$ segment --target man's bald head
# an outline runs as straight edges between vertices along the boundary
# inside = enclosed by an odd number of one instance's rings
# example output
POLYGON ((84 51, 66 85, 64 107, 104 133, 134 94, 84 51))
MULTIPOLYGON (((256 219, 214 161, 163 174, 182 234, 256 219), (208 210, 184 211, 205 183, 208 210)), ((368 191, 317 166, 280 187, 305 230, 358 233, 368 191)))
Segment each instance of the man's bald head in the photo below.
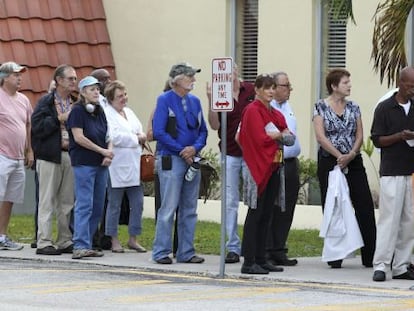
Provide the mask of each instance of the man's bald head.
POLYGON ((406 67, 405 67, 400 71, 399 78, 400 82, 402 79, 403 81, 410 80, 414 80, 414 67, 408 66, 406 67))
POLYGON ((102 95, 104 92, 104 90, 107 84, 111 82, 111 78, 109 73, 106 69, 102 68, 100 68, 92 71, 90 75, 96 78, 100 83, 100 90, 102 95))
POLYGON ((414 67, 408 66, 407 66, 400 71, 398 84, 399 90, 396 96, 397 101, 404 104, 409 100, 414 98, 414 67))

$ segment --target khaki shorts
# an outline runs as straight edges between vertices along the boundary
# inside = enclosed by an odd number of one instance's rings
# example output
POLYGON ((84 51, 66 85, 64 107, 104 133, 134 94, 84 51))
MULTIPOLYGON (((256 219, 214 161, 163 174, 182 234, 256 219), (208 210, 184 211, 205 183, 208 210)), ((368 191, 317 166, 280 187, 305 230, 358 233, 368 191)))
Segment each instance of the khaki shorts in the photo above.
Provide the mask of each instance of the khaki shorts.
POLYGON ((24 160, 16 160, 8 158, 0 154, 0 201, 4 201, 16 203, 20 204, 24 202, 25 175, 24 160))

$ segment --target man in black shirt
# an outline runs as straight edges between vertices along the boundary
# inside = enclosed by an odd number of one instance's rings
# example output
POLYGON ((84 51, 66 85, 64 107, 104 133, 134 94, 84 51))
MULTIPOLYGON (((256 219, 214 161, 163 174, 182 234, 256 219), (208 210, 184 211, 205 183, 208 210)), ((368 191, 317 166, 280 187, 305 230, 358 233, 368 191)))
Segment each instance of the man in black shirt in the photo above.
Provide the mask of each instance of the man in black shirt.
POLYGON ((398 83, 399 89, 395 94, 380 103, 375 110, 371 131, 371 137, 375 146, 381 149, 380 176, 380 212, 377 227, 376 249, 373 262, 374 270, 373 281, 385 281, 387 271, 392 270, 393 279, 405 279, 414 280, 414 267, 410 262, 411 256, 414 246, 414 220, 412 175, 414 171, 414 108, 413 104, 414 90, 414 67, 407 67, 401 70, 398 83))

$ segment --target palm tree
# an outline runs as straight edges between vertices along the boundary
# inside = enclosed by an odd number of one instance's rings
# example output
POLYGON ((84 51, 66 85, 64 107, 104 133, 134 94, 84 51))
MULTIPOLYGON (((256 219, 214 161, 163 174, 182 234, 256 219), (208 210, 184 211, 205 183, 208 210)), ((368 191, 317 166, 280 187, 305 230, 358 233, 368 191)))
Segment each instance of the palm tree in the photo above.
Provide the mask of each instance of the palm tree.
MULTIPOLYGON (((375 21, 372 43, 373 44, 371 58, 374 62, 373 67, 375 71, 380 73, 380 81, 383 82, 385 77, 387 80, 388 87, 397 80, 400 69, 407 66, 407 58, 405 48, 405 31, 407 22, 410 12, 414 7, 414 0, 383 0, 378 5, 373 17, 375 21)), ((356 24, 353 14, 352 7, 352 0, 324 0, 326 4, 336 17, 345 16, 346 20, 350 19, 356 24)))

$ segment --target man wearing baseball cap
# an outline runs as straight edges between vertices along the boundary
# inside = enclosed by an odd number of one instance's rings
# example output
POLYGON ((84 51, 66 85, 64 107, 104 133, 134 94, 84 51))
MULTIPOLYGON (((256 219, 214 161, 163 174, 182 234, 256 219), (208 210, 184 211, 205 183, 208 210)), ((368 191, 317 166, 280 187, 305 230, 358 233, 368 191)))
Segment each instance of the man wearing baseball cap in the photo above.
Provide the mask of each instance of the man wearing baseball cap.
POLYGON ((160 183, 161 205, 157 215, 156 230, 152 255, 155 262, 161 264, 172 264, 172 259, 168 256, 172 251, 172 227, 174 215, 179 205, 177 233, 178 237, 178 246, 176 256, 177 262, 195 263, 196 264, 204 262, 204 258, 195 255, 194 242, 194 235, 197 218, 196 212, 200 181, 200 171, 195 169, 195 176, 185 178, 186 172, 197 159, 197 155, 206 144, 207 134, 207 128, 203 116, 199 98, 189 93, 194 89, 195 76, 200 70, 193 67, 187 63, 178 63, 170 69, 168 82, 172 89, 159 95, 153 118, 153 132, 154 138, 157 142, 157 154, 156 169, 158 173, 160 183))
POLYGON ((14 203, 23 203, 24 199, 25 175, 25 170, 24 165, 31 167, 34 159, 31 144, 31 138, 30 134, 32 107, 27 96, 17 91, 20 89, 22 81, 22 73, 26 71, 26 67, 19 65, 14 62, 6 62, 0 66, 0 175, 0 250, 19 250, 24 247, 12 241, 7 235, 7 231, 12 209, 14 203))

